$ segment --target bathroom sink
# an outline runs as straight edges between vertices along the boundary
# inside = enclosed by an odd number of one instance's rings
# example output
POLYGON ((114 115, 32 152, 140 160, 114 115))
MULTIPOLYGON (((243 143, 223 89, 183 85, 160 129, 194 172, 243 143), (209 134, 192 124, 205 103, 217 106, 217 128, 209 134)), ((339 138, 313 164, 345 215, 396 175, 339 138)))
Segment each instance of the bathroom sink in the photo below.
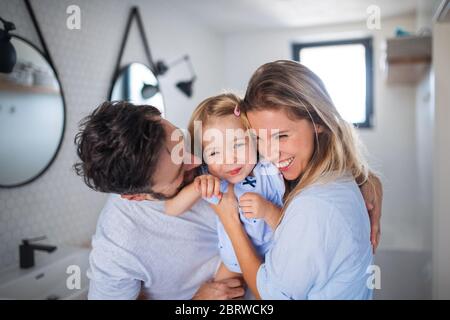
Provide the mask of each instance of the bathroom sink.
POLYGON ((11 268, 0 272, 0 299, 27 300, 73 300, 86 299, 88 287, 88 280, 86 276, 88 265, 89 249, 63 247, 58 249, 53 253, 49 254, 45 253, 36 256, 36 262, 35 266, 29 269, 11 268))

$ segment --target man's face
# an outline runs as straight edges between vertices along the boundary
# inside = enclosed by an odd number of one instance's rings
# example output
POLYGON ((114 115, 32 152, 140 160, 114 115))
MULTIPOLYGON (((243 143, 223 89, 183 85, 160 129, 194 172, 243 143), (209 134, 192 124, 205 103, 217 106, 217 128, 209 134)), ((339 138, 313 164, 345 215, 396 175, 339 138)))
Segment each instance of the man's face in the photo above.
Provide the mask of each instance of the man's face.
POLYGON ((147 200, 164 199, 168 199, 174 197, 182 188, 186 184, 192 181, 194 177, 194 168, 200 166, 199 161, 194 161, 193 156, 179 147, 183 142, 184 137, 180 134, 175 136, 180 137, 176 139, 173 139, 173 133, 178 129, 168 121, 162 118, 162 123, 166 133, 166 142, 161 151, 156 171, 153 175, 152 180, 152 191, 155 195, 148 195, 147 200), (185 162, 176 161, 181 158, 185 162))

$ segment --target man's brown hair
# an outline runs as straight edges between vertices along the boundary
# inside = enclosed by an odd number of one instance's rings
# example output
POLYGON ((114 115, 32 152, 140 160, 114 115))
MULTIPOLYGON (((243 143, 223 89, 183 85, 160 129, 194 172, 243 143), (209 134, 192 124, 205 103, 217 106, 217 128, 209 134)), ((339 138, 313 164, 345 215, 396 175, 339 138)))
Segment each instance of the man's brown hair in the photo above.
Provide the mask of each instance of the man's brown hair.
POLYGON ((81 121, 79 131, 75 137, 77 152, 80 161, 74 165, 75 172, 83 178, 86 185, 97 191, 121 194, 134 194, 145 193, 152 194, 152 176, 156 169, 160 153, 165 144, 166 136, 164 128, 161 122, 161 113, 157 108, 147 105, 135 105, 125 101, 113 102, 108 101, 103 103, 89 115, 81 121))

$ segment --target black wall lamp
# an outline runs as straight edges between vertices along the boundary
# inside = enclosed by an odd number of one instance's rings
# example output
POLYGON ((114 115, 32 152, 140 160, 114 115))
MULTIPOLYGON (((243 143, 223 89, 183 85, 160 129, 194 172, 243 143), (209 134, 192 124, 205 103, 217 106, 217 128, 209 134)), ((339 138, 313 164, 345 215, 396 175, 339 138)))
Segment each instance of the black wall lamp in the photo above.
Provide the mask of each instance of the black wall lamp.
MULTIPOLYGON (((185 55, 169 64, 162 61, 154 62, 151 55, 144 27, 138 7, 133 7, 129 15, 119 54, 113 79, 116 79, 121 70, 120 63, 127 40, 133 18, 136 18, 138 28, 144 47, 148 62, 148 66, 154 74, 156 76, 164 75, 168 70, 183 61, 187 63, 192 77, 188 80, 176 82, 176 87, 188 97, 191 97, 193 93, 193 84, 196 79, 196 76, 189 56, 185 55)), ((152 98, 156 93, 160 92, 159 83, 153 84, 144 83, 141 89, 142 98, 148 99, 152 98)))
POLYGON ((0 17, 0 20, 3 24, 4 29, 0 29, 0 73, 11 73, 16 63, 17 58, 16 51, 14 47, 10 42, 11 36, 9 32, 16 29, 14 24, 11 22, 9 22, 0 17))
POLYGON ((176 87, 186 95, 186 96, 191 97, 193 92, 193 84, 196 79, 196 75, 193 68, 189 55, 184 55, 184 56, 174 61, 167 65, 162 61, 158 61, 156 64, 156 71, 158 75, 163 75, 171 68, 177 65, 183 61, 187 63, 192 77, 188 80, 182 81, 177 82, 176 87))
MULTIPOLYGON (((176 87, 188 97, 192 97, 193 89, 193 84, 196 79, 196 75, 193 68, 192 64, 188 55, 184 55, 184 56, 174 61, 169 64, 167 64, 161 60, 156 63, 155 68, 155 72, 157 76, 164 75, 169 69, 174 67, 182 62, 187 62, 188 66, 192 77, 188 80, 176 82, 176 87)), ((150 98, 159 92, 159 87, 151 84, 144 84, 142 88, 142 96, 147 99, 150 98)))

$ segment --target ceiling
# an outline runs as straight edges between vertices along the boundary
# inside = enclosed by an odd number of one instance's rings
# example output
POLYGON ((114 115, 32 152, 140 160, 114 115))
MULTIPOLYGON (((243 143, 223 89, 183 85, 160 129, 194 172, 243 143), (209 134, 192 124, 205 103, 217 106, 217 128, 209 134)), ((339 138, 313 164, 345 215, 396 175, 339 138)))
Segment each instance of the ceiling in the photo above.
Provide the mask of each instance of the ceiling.
POLYGON ((303 27, 361 21, 365 20, 368 15, 366 11, 369 6, 376 5, 380 8, 382 18, 415 12, 418 0, 298 0, 165 0, 164 4, 168 6, 173 10, 182 11, 191 17, 221 33, 228 33, 241 31, 282 28, 303 27))

